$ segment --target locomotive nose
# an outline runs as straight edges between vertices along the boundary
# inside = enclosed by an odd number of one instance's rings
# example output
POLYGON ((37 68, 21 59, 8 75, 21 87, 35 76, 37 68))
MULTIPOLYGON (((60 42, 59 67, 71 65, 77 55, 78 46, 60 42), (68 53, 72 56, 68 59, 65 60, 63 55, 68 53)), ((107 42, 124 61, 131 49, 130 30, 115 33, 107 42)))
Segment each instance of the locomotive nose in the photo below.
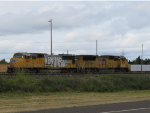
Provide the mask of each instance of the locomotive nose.
POLYGON ((13 64, 17 62, 17 60, 13 58, 10 59, 10 64, 13 64))

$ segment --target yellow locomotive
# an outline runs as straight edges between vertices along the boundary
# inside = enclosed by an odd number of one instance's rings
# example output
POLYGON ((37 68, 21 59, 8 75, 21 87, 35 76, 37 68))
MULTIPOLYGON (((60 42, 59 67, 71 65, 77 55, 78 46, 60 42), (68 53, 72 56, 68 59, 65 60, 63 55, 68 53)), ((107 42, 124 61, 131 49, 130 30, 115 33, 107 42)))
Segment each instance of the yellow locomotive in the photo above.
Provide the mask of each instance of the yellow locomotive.
POLYGON ((123 71, 125 72, 130 71, 130 64, 129 66, 128 61, 125 57, 121 56, 104 55, 102 56, 86 55, 80 55, 76 58, 78 58, 77 63, 77 67, 75 68, 79 68, 77 69, 84 71, 82 70, 101 72, 112 71, 114 72, 119 71, 123 71))
POLYGON ((119 71, 127 71, 125 72, 130 71, 130 64, 128 64, 128 60, 124 57, 122 56, 118 56, 106 55, 102 55, 104 56, 100 56, 100 65, 101 67, 100 68, 108 70, 119 71))
POLYGON ((13 57, 13 58, 10 59, 10 64, 8 68, 9 73, 10 72, 23 71, 21 70, 25 71, 34 72, 38 72, 42 70, 75 70, 76 67, 75 62, 75 57, 74 55, 70 55, 66 54, 68 55, 63 54, 57 55, 50 55, 43 53, 15 53, 13 57))
POLYGON ((13 58, 10 59, 10 64, 8 68, 8 71, 11 72, 23 70, 28 71, 38 72, 42 70, 58 70, 68 72, 86 72, 88 71, 93 72, 112 71, 130 71, 130 64, 129 66, 128 61, 125 57, 121 56, 103 55, 104 56, 90 55, 78 55, 64 54, 54 55, 50 55, 43 53, 15 53, 13 57, 13 58))
POLYGON ((12 72, 16 71, 27 70, 33 70, 31 71, 35 70, 35 71, 39 69, 43 69, 45 65, 44 61, 45 63, 44 56, 47 54, 37 53, 15 53, 13 57, 13 58, 10 59, 10 64, 8 68, 8 71, 12 72))

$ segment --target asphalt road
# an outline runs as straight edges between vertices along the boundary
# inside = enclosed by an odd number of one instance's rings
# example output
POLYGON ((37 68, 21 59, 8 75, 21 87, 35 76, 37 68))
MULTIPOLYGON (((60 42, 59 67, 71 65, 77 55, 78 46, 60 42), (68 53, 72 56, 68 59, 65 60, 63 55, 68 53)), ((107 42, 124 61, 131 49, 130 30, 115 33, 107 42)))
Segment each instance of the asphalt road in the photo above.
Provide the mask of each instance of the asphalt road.
POLYGON ((137 102, 132 102, 120 103, 114 104, 98 105, 91 106, 81 107, 65 108, 57 109, 53 109, 41 110, 37 111, 23 112, 20 113, 150 113, 150 101, 139 101, 137 102))

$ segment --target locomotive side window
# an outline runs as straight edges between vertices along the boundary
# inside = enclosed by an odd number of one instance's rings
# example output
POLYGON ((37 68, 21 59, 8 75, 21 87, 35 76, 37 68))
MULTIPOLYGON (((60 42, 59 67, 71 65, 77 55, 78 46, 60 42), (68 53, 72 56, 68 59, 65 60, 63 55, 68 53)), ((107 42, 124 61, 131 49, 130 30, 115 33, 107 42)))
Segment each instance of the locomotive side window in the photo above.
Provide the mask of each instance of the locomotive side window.
POLYGON ((31 56, 32 59, 40 58, 44 58, 44 54, 42 54, 32 53, 31 56))
POLYGON ((37 54, 37 58, 44 58, 44 54, 37 54))
POLYGON ((26 56, 25 54, 24 58, 26 59, 30 59, 30 56, 26 56))

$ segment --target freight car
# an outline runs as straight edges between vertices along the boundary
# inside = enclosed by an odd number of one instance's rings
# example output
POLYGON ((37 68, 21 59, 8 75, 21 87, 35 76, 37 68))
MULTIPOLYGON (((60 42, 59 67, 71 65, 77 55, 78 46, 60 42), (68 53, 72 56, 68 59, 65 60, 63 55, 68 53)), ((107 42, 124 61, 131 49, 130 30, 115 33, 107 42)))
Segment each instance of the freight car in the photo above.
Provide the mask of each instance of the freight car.
POLYGON ((118 71, 130 71, 130 64, 129 66, 128 61, 125 57, 121 56, 103 55, 104 56, 92 55, 80 55, 64 54, 54 55, 50 55, 43 53, 15 53, 13 57, 12 59, 11 57, 9 68, 8 66, 8 70, 9 72, 22 71, 27 71, 34 72, 45 71, 56 70, 62 72, 96 72, 111 71, 115 72, 118 71))
POLYGON ((8 66, 8 64, 0 64, 0 73, 4 73, 7 72, 8 66))

